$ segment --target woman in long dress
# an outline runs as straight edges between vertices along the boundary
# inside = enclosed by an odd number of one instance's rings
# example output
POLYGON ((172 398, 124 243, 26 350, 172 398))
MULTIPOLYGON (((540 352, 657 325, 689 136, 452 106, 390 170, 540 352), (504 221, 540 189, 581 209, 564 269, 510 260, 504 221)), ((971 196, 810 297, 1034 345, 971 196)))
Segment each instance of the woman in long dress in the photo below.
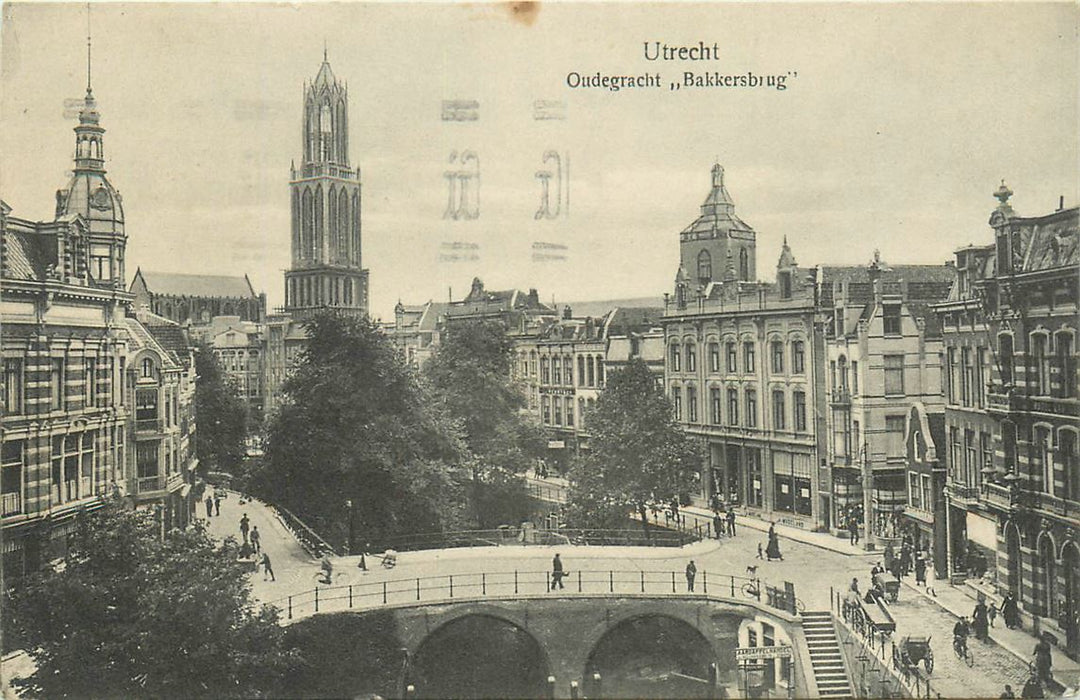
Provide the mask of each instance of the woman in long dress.
POLYGON ((778 543, 778 536, 776 535, 775 530, 771 527, 769 532, 768 541, 766 552, 767 559, 771 561, 775 559, 783 560, 778 543))

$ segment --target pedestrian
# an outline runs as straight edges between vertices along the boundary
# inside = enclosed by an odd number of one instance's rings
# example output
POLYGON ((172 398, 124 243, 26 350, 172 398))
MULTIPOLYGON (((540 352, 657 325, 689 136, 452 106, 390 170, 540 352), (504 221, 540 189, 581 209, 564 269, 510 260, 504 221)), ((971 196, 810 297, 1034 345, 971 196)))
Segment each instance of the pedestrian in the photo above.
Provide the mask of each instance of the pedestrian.
POLYGON ((761 542, 759 542, 757 546, 757 559, 760 559, 759 560, 764 558, 763 553, 763 547, 761 542))
POLYGON ((1012 688, 1010 684, 1005 684, 1003 693, 998 697, 1004 699, 1015 699, 1016 697, 1012 688))
POLYGON ((873 566, 870 572, 871 578, 872 579, 878 574, 885 572, 885 569, 880 561, 873 566))
POLYGON ((1001 604, 1000 611, 1008 629, 1014 629, 1020 627, 1020 621, 1018 607, 1015 597, 1012 592, 1007 592, 1001 604))
POLYGON ((981 641, 986 641, 988 636, 988 614, 987 605, 981 595, 973 611, 972 620, 972 627, 976 637, 981 641))
POLYGON ((773 559, 784 560, 780 550, 778 542, 778 537, 775 531, 775 521, 770 526, 768 537, 768 542, 766 550, 766 556, 768 561, 772 561, 773 559))
POLYGON ((925 585, 926 581, 926 567, 927 569, 926 559, 922 552, 920 552, 916 555, 915 566, 916 586, 925 585))
POLYGON ((852 516, 848 518, 848 528, 850 536, 849 540, 851 545, 857 545, 860 539, 859 534, 858 524, 854 517, 852 516))
POLYGON ((1049 684, 1052 678, 1052 660, 1051 647, 1044 635, 1034 647, 1035 665, 1039 680, 1044 684, 1049 684))
POLYGON ((713 518, 713 528, 715 532, 715 538, 720 539, 723 534, 724 530, 724 523, 719 514, 715 514, 713 518))
POLYGON ((251 531, 249 537, 250 541, 255 553, 260 553, 260 535, 257 526, 254 526, 251 531))
POLYGON ((213 513, 213 501, 212 496, 208 494, 205 500, 206 514, 208 519, 212 517, 213 513))
POLYGON ((900 576, 897 578, 905 577, 910 573, 912 562, 912 552, 910 546, 906 543, 902 546, 900 558, 900 576))
POLYGON ((271 560, 267 552, 263 552, 262 557, 262 563, 264 571, 264 582, 266 578, 269 574, 271 581, 277 581, 273 571, 271 560))
POLYGON ((728 536, 734 537, 736 533, 735 523, 736 521, 736 514, 733 508, 729 507, 726 518, 728 527, 728 536))
POLYGON ((244 513, 240 521, 239 528, 243 537, 244 543, 248 542, 249 530, 249 519, 246 513, 244 513))
POLYGON ((996 606, 990 604, 988 611, 988 615, 989 627, 994 628, 995 626, 995 621, 998 614, 998 610, 996 606))
POLYGON ((220 495, 215 492, 214 497, 214 502, 215 516, 220 516, 220 505, 221 499, 220 495))
POLYGON ((558 553, 555 553, 552 563, 552 569, 550 586, 549 591, 555 590, 556 584, 560 590, 564 588, 562 581, 566 574, 564 571, 562 562, 558 553))
POLYGON ((686 567, 685 574, 687 582, 687 586, 688 592, 694 592, 694 582, 697 570, 694 561, 691 559, 686 567))

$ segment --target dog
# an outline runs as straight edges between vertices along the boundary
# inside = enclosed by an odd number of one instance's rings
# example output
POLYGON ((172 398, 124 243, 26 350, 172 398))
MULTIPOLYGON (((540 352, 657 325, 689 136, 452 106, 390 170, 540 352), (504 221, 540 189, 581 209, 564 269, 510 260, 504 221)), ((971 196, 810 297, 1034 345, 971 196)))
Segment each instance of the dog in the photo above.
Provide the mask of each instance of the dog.
POLYGON ((757 568, 756 564, 755 566, 748 566, 746 570, 747 576, 750 578, 757 578, 757 568))

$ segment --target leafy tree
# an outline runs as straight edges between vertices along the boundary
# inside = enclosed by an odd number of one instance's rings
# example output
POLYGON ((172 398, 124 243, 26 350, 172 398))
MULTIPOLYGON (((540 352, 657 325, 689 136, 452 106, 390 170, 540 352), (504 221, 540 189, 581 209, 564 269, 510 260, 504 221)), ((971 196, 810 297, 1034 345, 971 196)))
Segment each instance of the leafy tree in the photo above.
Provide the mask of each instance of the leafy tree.
POLYGON ((276 694, 281 679, 301 661, 297 653, 285 649, 276 608, 252 608, 248 583, 238 562, 236 541, 214 542, 199 523, 184 531, 173 531, 163 539, 153 512, 130 510, 114 500, 96 512, 81 516, 63 565, 34 575, 14 595, 7 622, 13 627, 37 666, 33 675, 12 682, 35 697, 190 698, 263 697, 276 694))
POLYGON ((332 542, 343 543, 349 540, 351 518, 356 545, 400 534, 438 530, 459 521, 460 484, 459 465, 466 455, 455 425, 442 414, 437 404, 425 398, 414 372, 408 368, 382 331, 368 319, 358 319, 330 312, 315 317, 306 324, 309 338, 300 362, 283 387, 287 398, 270 426, 264 463, 251 476, 251 488, 259 495, 289 508, 332 542))
POLYGON ((518 477, 542 455, 546 441, 540 427, 524 413, 527 399, 511 378, 512 345, 501 322, 472 321, 453 326, 424 367, 423 374, 432 394, 442 405, 446 413, 460 422, 464 441, 472 456, 472 497, 475 516, 480 527, 519 521, 528 515, 529 508, 524 481, 518 477))
POLYGON ((665 503, 686 492, 703 456, 698 445, 675 424, 671 404, 653 374, 642 360, 634 359, 623 369, 611 374, 594 407, 586 417, 590 438, 588 452, 571 466, 568 515, 571 522, 582 527, 621 527, 629 513, 636 512, 646 524, 649 503, 665 503))
POLYGON ((195 401, 196 419, 198 423, 195 446, 202 473, 213 470, 221 470, 236 473, 245 455, 245 440, 248 428, 247 421, 247 407, 233 386, 227 382, 209 344, 202 343, 196 346, 195 360, 198 379, 196 384, 195 401))

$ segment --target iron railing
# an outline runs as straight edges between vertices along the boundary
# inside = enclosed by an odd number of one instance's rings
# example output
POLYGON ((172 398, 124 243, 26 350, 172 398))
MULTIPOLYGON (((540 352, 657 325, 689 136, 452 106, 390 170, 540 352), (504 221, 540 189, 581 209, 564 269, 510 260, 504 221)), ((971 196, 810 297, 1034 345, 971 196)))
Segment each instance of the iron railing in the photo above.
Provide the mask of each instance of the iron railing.
MULTIPOLYGON (((285 613, 287 619, 291 620, 319 613, 376 608, 388 605, 404 605, 467 598, 555 595, 561 596, 646 595, 654 596, 677 595, 707 596, 762 603, 762 592, 784 590, 764 584, 761 580, 729 575, 710 575, 706 570, 698 571, 691 592, 684 572, 667 570, 634 571, 570 570, 553 591, 551 571, 515 571, 506 571, 449 574, 319 587, 270 602, 285 613)), ((793 603, 786 596, 769 594, 763 604, 793 615, 793 603)))
POLYGON ((503 527, 495 529, 454 531, 410 534, 374 541, 367 549, 371 551, 382 551, 388 549, 399 551, 469 547, 482 547, 512 545, 624 546, 680 547, 699 539, 692 534, 651 526, 647 536, 641 528, 617 529, 570 529, 564 528, 553 530, 503 527))

